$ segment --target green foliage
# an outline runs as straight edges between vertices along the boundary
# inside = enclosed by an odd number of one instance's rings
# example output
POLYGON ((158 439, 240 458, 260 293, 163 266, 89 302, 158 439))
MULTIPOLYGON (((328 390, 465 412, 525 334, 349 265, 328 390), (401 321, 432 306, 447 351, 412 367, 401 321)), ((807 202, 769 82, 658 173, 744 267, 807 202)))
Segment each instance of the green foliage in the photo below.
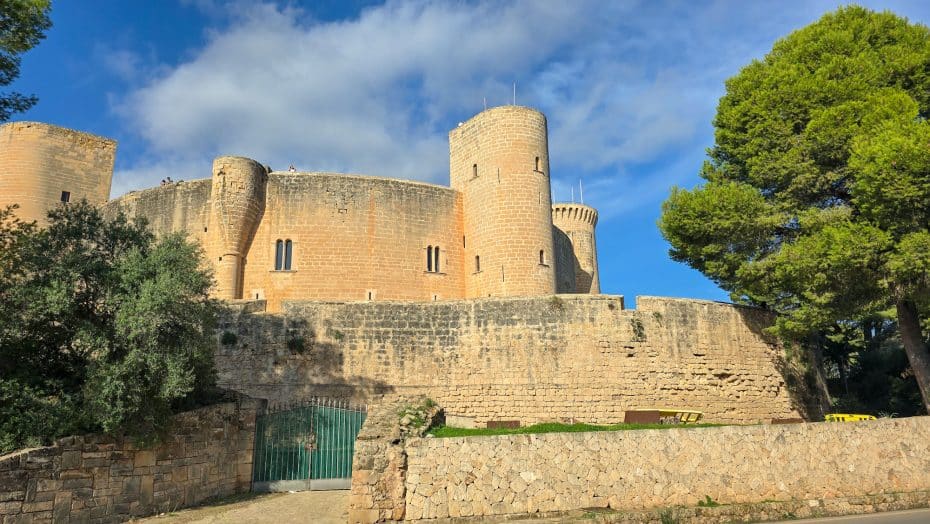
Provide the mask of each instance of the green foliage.
MULTIPOLYGON (((838 321, 854 321, 870 317, 896 304, 912 303, 925 319, 930 300, 930 108, 930 30, 887 12, 879 13, 855 6, 842 8, 776 42, 771 52, 728 80, 715 119, 715 143, 700 174, 707 182, 694 190, 673 189, 658 224, 671 245, 670 257, 696 268, 730 292, 735 301, 765 306, 781 313, 775 330, 784 337, 807 337, 813 331, 830 329, 838 321)), ((920 363, 928 348, 918 342, 907 346, 930 395, 930 368, 920 363)))
POLYGON ((225 346, 231 346, 237 344, 238 338, 236 334, 232 332, 228 331, 224 331, 220 338, 220 343, 225 346))
POLYGON ((661 524, 680 524, 680 519, 677 515, 676 511, 672 508, 663 508, 659 513, 659 517, 661 524))
POLYGON ((641 319, 637 318, 630 318, 631 329, 633 334, 633 341, 640 342, 644 342, 646 339, 646 334, 644 325, 641 319))
POLYGON ((705 495, 705 500, 698 500, 698 507, 716 507, 721 505, 712 499, 709 495, 705 495))
MULTIPOLYGON (((52 25, 49 18, 50 0, 0 0, 0 86, 8 86, 20 75, 20 55, 38 44, 44 37, 44 32, 52 25)), ((0 95, 0 123, 8 120, 13 113, 26 111, 38 101, 34 96, 27 96, 14 92, 0 95)))
POLYGON ((417 404, 407 404, 401 407, 398 413, 398 420, 401 420, 401 425, 417 429, 424 428, 430 420, 433 414, 432 411, 437 405, 435 401, 430 398, 426 397, 421 399, 417 404))
POLYGON ((897 416, 912 416, 922 414, 920 392, 913 376, 909 371, 907 355, 896 341, 889 341, 881 347, 872 350, 856 353, 851 359, 845 385, 838 380, 829 381, 836 398, 833 410, 839 412, 864 413, 880 416, 891 412, 897 416))
POLYGON ((460 428, 445 426, 440 426, 430 429, 429 433, 436 437, 486 436, 497 435, 578 432, 605 431, 618 431, 648 429, 683 429, 701 427, 713 427, 720 426, 720 424, 689 424, 685 425, 673 424, 648 424, 624 423, 609 425, 598 425, 579 423, 572 424, 556 423, 542 423, 518 428, 460 428))
POLYGON ((207 397, 213 385, 213 326, 217 305, 207 296, 213 280, 209 272, 202 269, 200 249, 180 235, 169 235, 156 241, 143 223, 131 222, 122 216, 108 220, 84 201, 50 210, 47 229, 17 221, 11 209, 0 211, 0 394, 5 402, 0 403, 0 451, 43 442, 68 432, 101 430, 112 433, 151 436, 163 429, 171 413, 207 397))
POLYGON ((288 335, 286 342, 286 346, 290 352, 300 354, 304 353, 307 349, 305 339, 297 333, 292 333, 288 335))

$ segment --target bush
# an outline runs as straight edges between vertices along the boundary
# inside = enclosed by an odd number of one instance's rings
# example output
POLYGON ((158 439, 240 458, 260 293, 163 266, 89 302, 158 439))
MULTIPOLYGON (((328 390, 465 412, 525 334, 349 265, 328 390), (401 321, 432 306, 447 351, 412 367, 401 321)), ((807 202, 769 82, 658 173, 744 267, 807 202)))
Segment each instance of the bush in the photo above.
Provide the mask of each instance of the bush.
POLYGON ((108 220, 86 202, 62 206, 49 212, 48 228, 42 229, 16 220, 11 207, 0 211, 0 397, 0 453, 24 446, 46 443, 58 436, 79 431, 101 431, 149 438, 163 429, 174 411, 207 395, 215 382, 212 357, 215 343, 213 327, 217 304, 207 296, 213 279, 203 267, 200 249, 177 233, 157 240, 142 222, 131 222, 121 215, 108 220))

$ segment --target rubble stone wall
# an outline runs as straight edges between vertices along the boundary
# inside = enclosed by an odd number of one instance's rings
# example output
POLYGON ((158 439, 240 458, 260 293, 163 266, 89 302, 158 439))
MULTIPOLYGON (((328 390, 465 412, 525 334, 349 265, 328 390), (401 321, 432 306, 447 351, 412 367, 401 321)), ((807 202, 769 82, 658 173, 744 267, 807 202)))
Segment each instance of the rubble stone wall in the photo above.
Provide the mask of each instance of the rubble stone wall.
POLYGON ((0 457, 0 522, 6 524, 26 522, 121 522, 132 518, 194 505, 208 499, 249 491, 251 485, 252 461, 256 414, 261 404, 258 400, 244 399, 238 402, 209 406, 177 415, 166 441, 153 448, 143 448, 132 441, 97 435, 67 437, 59 440, 52 446, 20 451, 0 457))
POLYGON ((633 509, 682 505, 694 506, 707 497, 720 504, 800 500, 815 502, 840 498, 930 490, 930 416, 851 423, 821 423, 582 433, 567 433, 408 440, 406 444, 406 520, 565 511, 584 508, 633 509))

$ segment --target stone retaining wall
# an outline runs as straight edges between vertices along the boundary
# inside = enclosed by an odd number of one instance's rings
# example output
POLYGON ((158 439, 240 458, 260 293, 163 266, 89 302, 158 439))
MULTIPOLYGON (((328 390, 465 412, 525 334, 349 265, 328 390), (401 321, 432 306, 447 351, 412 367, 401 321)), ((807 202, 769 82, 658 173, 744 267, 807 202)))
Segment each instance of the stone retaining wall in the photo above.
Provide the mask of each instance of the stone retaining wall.
POLYGON ((101 435, 66 437, 47 447, 25 450, 0 457, 0 520, 4 524, 27 522, 120 522, 133 517, 168 511, 196 504, 211 498, 246 492, 250 489, 255 420, 261 401, 245 399, 238 402, 216 405, 178 414, 166 442, 151 449, 140 448, 130 440, 120 440, 101 435))
POLYGON ((276 401, 293 401, 316 396, 341 397, 369 403, 380 394, 425 395, 440 403, 448 414, 463 417, 480 426, 493 421, 518 421, 524 425, 548 421, 621 422, 628 409, 666 407, 703 411, 706 421, 742 423, 801 417, 815 419, 819 415, 802 393, 812 391, 785 360, 783 348, 763 331, 773 318, 765 311, 714 302, 639 296, 636 310, 625 310, 622 296, 554 295, 542 297, 413 303, 389 302, 285 302, 284 313, 254 313, 247 303, 235 303, 221 323, 222 336, 216 355, 219 385, 251 396, 276 401))
POLYGON ((654 430, 408 440, 405 447, 407 468, 405 517, 409 520, 566 511, 583 508, 635 509, 681 505, 693 506, 708 496, 720 504, 749 503, 767 501, 816 500, 930 490, 930 416, 854 423, 821 423, 654 430))

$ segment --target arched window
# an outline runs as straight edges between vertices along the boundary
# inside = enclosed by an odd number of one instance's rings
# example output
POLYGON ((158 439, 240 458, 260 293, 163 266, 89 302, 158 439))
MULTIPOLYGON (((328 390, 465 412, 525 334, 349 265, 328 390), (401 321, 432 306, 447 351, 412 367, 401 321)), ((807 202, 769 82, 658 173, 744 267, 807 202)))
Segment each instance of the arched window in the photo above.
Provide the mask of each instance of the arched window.
POLYGON ((480 256, 476 255, 475 258, 475 272, 480 272, 481 268, 480 261, 480 256))
POLYGON ((545 263, 545 259, 544 250, 540 250, 539 253, 539 264, 544 265, 545 263))
POLYGON ((284 246, 283 241, 279 239, 276 241, 275 254, 275 261, 274 270, 282 270, 283 266, 284 254, 284 246))
POLYGON ((427 251, 427 272, 432 272, 433 268, 432 264, 433 254, 433 250, 432 246, 428 246, 427 251))
POLYGON ((473 164, 473 177, 477 177, 478 175, 478 166, 477 164, 473 164))
POLYGON ((434 250, 434 261, 433 268, 434 266, 434 271, 438 273, 440 272, 440 250, 439 246, 436 246, 434 250))
POLYGON ((289 238, 285 243, 284 269, 285 270, 291 270, 292 264, 292 242, 289 238))
POLYGON ((536 156, 538 157, 535 157, 535 169, 537 172, 541 172, 541 166, 540 157, 536 156))

